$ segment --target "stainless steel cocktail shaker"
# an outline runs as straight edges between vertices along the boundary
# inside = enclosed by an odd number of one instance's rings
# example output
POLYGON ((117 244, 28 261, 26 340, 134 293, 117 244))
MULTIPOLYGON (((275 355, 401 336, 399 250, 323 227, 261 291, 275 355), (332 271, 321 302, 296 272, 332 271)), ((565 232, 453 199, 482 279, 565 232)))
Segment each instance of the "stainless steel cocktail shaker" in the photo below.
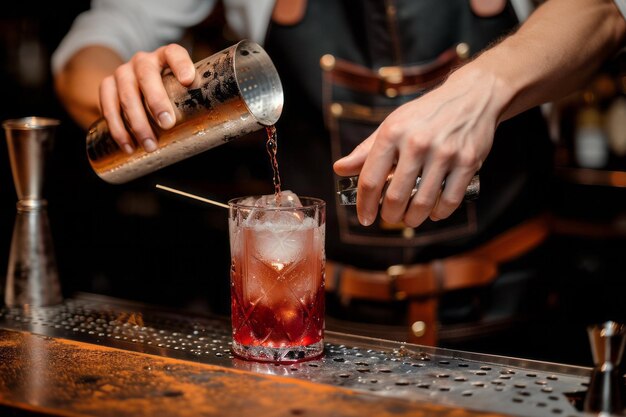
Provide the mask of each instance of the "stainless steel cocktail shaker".
POLYGON ((111 137, 104 119, 96 121, 89 130, 87 137, 87 154, 94 171, 104 180, 111 183, 123 183, 142 176, 248 133, 276 123, 282 111, 283 101, 283 91, 279 76, 269 56, 259 45, 250 41, 244 40, 195 64, 196 76, 191 86, 187 87, 181 85, 169 70, 163 77, 164 85, 175 111, 176 124, 172 129, 162 130, 153 122, 153 129, 156 133, 159 147, 156 151, 149 153, 136 143, 134 154, 126 154, 111 137))

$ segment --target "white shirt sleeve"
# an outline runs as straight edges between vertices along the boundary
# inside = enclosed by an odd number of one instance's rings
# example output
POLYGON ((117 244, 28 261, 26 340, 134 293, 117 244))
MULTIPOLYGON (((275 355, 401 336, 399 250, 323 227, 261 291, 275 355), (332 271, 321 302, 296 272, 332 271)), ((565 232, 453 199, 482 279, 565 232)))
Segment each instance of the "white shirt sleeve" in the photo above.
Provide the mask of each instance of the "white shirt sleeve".
POLYGON ((231 28, 236 34, 242 38, 248 38, 262 45, 264 41, 274 5, 275 0, 224 0, 226 18, 231 28))
POLYGON ((167 43, 179 41, 185 29, 199 23, 208 16, 215 4, 214 0, 92 0, 91 9, 79 15, 75 20, 70 30, 52 56, 52 71, 56 74, 77 51, 89 45, 101 45, 113 49, 126 61, 139 51, 151 51, 167 43))
POLYGON ((511 0, 512 5, 519 22, 523 23, 533 11, 535 7, 530 0, 511 0))

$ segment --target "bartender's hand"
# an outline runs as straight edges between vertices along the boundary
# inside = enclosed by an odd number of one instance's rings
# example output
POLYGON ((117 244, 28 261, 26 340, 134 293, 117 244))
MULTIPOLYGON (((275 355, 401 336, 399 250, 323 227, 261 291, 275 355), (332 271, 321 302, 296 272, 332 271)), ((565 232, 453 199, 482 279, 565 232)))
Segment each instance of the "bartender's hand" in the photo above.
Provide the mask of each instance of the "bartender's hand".
POLYGON ((363 142, 350 154, 334 163, 334 170, 339 176, 359 175, 357 198, 357 210, 360 222, 366 226, 372 224, 377 215, 382 191, 389 174, 393 171, 393 177, 383 197, 380 215, 385 221, 395 223, 403 221, 407 226, 416 227, 429 217, 434 220, 447 218, 463 201, 465 190, 471 179, 479 169, 491 149, 495 128, 505 103, 498 97, 499 81, 489 73, 474 70, 466 71, 462 69, 455 73, 441 86, 425 95, 398 108, 387 117, 374 133, 363 142), (411 192, 418 176, 423 177, 417 192, 411 199, 411 192), (445 179, 445 187, 442 192, 442 183, 445 179))
POLYGON ((438 89, 397 109, 381 125, 377 130, 349 155, 335 163, 335 171, 342 176, 360 174, 357 198, 357 210, 361 224, 370 225, 376 218, 380 196, 388 174, 395 168, 395 173, 382 202, 381 217, 390 222, 404 221, 407 225, 418 226, 429 216, 435 220, 448 217, 463 199, 465 188, 488 154, 497 124, 529 108, 565 95, 586 84, 602 62, 623 46, 626 35, 626 21, 613 0, 552 0, 539 7, 517 31, 455 72, 438 89), (415 196, 410 199, 410 192, 419 174, 423 179, 415 196), (441 193, 441 184, 445 178, 445 188, 441 193))
POLYGON ((152 52, 138 52, 127 62, 119 66, 111 76, 105 77, 101 84, 99 91, 101 110, 107 122, 111 135, 125 152, 130 153, 134 152, 134 145, 124 123, 125 121, 132 134, 148 153, 154 151, 158 148, 155 133, 151 127, 143 105, 144 101, 161 129, 171 129, 175 124, 175 114, 171 103, 167 96, 161 77, 163 70, 169 67, 179 82, 184 85, 189 85, 193 82, 195 75, 195 69, 192 61, 187 51, 181 45, 172 44, 158 48, 152 52))

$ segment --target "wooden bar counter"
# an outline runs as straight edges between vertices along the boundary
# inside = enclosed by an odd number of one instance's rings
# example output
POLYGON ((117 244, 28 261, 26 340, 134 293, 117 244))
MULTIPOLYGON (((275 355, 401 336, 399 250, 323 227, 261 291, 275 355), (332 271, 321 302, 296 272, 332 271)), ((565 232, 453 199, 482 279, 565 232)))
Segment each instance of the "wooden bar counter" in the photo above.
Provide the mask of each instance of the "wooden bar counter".
POLYGON ((239 360, 231 355, 229 347, 230 324, 221 318, 199 317, 163 311, 156 308, 98 296, 80 295, 55 307, 3 310, 0 316, 0 415, 116 416, 423 416, 585 416, 579 406, 589 379, 590 369, 563 365, 431 348, 329 332, 326 336, 325 353, 320 359, 295 364, 279 365, 239 360))

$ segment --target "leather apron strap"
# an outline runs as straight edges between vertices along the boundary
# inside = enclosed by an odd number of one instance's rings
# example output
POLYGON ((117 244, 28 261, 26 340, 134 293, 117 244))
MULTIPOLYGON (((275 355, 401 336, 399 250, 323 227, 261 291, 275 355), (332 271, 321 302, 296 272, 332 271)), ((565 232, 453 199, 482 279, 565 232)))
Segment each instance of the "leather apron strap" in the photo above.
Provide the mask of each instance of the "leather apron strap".
POLYGON ((506 231, 480 246, 468 252, 422 264, 408 265, 393 265, 385 271, 368 271, 327 261, 326 268, 326 290, 337 294, 345 304, 352 299, 371 300, 381 302, 407 300, 409 304, 407 323, 410 327, 409 340, 420 344, 434 346, 437 342, 437 312, 439 295, 446 292, 489 285, 498 277, 499 265, 512 260, 528 252, 542 243, 550 235, 549 219, 544 215, 525 222, 506 231))

